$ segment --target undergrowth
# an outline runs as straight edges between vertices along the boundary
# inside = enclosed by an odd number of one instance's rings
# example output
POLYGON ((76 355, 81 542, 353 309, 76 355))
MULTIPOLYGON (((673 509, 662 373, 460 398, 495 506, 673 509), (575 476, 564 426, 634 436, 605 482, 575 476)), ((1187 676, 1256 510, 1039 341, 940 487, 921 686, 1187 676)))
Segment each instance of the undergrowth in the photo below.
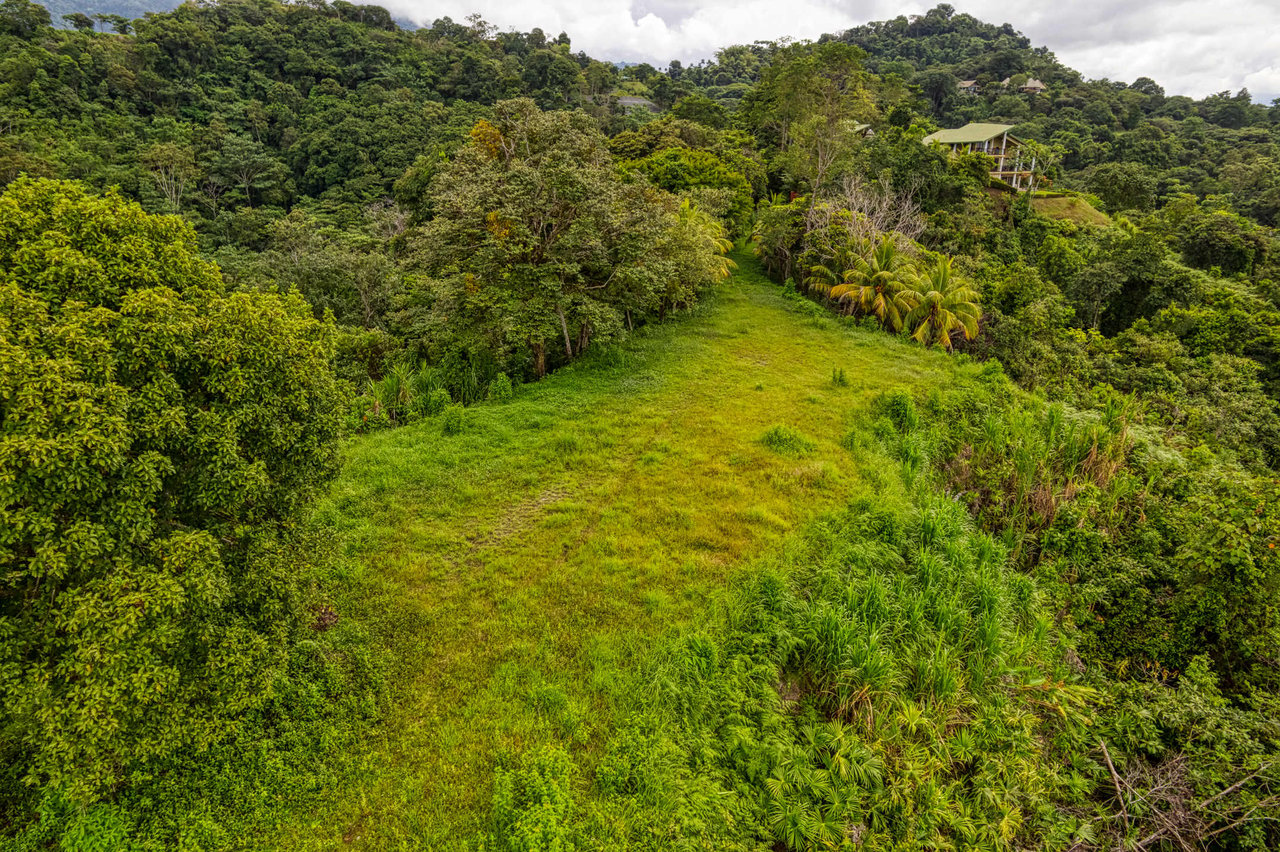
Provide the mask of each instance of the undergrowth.
MULTIPOLYGON (((1232 849, 1273 849, 1280 733, 1265 674, 1225 627, 1178 647, 1178 634, 1133 645, 1154 655, 1144 660, 1114 656, 1139 627, 1155 631, 1192 609, 1184 591, 1150 607, 1151 566, 1174 548, 1196 548, 1203 535, 1225 535, 1231 512, 1213 512, 1193 498, 1197 488, 1222 496, 1188 458, 1141 429, 1137 410, 1121 396, 1086 414, 1022 396, 994 368, 973 383, 920 397, 893 390, 878 398, 874 422, 847 435, 844 445, 867 460, 897 461, 908 495, 904 503, 866 494, 809 526, 798 543, 749 571, 735 588, 723 619, 673 638, 650 655, 625 694, 634 695, 599 755, 579 755, 588 770, 556 828, 559 845, 517 848, 640 849, 1010 849, 1175 848, 1213 836, 1232 849), (1119 608, 1119 628, 1085 615, 1119 608), (1149 604, 1144 612, 1131 609, 1134 595, 1149 604)), ((1254 521, 1243 520, 1241 559, 1255 547, 1253 583, 1264 583, 1275 512, 1262 483, 1254 521)), ((1255 654, 1265 640, 1264 617, 1210 574, 1198 585, 1185 573, 1177 581, 1250 618, 1255 654)), ((789 452, 799 437, 775 426, 760 440, 776 451, 789 452)))

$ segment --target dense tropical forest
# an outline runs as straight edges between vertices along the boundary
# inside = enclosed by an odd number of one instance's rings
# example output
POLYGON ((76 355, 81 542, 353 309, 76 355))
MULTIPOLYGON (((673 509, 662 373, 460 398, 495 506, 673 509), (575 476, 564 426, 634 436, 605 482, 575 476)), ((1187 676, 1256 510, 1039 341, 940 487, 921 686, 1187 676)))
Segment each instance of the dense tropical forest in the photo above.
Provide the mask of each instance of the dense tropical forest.
POLYGON ((805 41, 730 46, 698 65, 623 65, 575 51, 569 34, 503 32, 477 17, 406 30, 385 9, 339 1, 205 0, 139 16, 51 12, 29 0, 0 1, 0 848, 17 850, 220 849, 1008 849, 1263 850, 1280 848, 1280 106, 1257 105, 1247 90, 1196 99, 1166 93, 1154 80, 1089 80, 1007 25, 989 25, 946 6, 805 41), (952 153, 924 137, 971 122, 1007 125, 1035 156, 1035 193, 1001 184, 986 153, 952 153))

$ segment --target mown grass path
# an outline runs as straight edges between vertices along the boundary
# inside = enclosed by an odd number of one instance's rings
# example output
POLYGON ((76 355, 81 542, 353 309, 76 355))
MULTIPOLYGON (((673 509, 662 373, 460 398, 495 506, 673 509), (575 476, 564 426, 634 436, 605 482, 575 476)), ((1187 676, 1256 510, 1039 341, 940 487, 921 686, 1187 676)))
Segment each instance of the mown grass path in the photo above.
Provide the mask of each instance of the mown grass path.
POLYGON ((278 842, 282 848, 460 848, 484 828, 495 761, 547 740, 560 740, 587 757, 607 730, 628 662, 663 632, 708 622, 732 572, 816 512, 848 498, 866 475, 840 441, 874 396, 891 387, 942 382, 953 368, 944 356, 848 326, 787 296, 760 275, 750 257, 737 255, 741 269, 693 315, 638 333, 625 347, 521 389, 510 403, 471 408, 463 434, 443 437, 438 423, 429 422, 360 438, 349 445, 343 474, 320 510, 342 533, 354 577, 349 599, 338 601, 345 617, 364 623, 393 659, 394 708, 369 741, 355 778, 334 802, 288 826, 278 842), (760 443, 761 434, 777 423, 797 429, 817 445, 807 456, 781 456, 760 443), (848 386, 832 382, 833 367, 843 368, 848 386))

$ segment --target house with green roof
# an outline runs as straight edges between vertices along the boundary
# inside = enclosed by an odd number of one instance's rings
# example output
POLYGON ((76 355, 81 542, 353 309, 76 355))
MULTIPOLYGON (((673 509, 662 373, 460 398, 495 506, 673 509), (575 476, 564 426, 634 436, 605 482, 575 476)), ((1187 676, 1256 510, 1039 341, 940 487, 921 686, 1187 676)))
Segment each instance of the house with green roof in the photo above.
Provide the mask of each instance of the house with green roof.
POLYGON ((1011 125, 983 123, 971 123, 959 128, 940 130, 925 137, 922 141, 926 144, 939 144, 954 154, 967 153, 983 153, 995 159, 995 168, 990 172, 991 178, 1004 182, 1016 190, 1033 190, 1036 182, 1034 172, 1036 161, 1034 154, 1026 149, 1025 143, 1010 133, 1011 125))

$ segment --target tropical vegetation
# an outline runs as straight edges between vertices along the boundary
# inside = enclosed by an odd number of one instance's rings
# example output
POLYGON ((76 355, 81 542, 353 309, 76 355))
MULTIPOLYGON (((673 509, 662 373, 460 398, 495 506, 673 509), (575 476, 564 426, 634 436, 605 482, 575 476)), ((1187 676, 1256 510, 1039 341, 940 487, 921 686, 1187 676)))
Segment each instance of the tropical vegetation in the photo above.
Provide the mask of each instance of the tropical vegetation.
POLYGON ((731 45, 696 65, 623 65, 574 51, 569 34, 502 31, 477 16, 411 28, 378 6, 245 0, 84 9, 2 0, 0 29, 0 847, 17 850, 302 849, 1277 849, 1280 806, 1280 109, 1241 91, 1192 100, 1151 81, 1089 80, 1016 32, 940 7, 808 41, 731 45), (1004 123, 1036 153, 1037 193, 993 179, 991 158, 922 144, 930 132, 972 121, 1004 123))

